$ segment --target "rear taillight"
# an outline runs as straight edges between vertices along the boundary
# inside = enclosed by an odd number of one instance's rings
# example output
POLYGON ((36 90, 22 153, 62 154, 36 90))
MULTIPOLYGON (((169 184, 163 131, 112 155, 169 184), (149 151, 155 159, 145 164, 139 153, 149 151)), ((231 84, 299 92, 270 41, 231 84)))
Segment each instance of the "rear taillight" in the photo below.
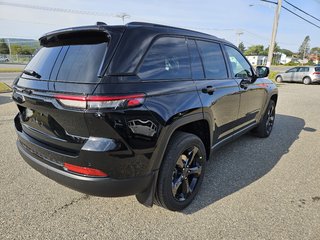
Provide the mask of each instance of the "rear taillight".
POLYGON ((109 108, 113 109, 122 108, 135 107, 139 106, 143 104, 145 98, 145 94, 133 94, 135 95, 115 96, 89 96, 67 95, 56 95, 55 97, 59 103, 66 107, 86 109, 94 109, 109 108))
POLYGON ((312 74, 316 75, 320 75, 320 72, 315 72, 312 74))
POLYGON ((68 171, 74 172, 77 173, 89 176, 100 177, 107 177, 108 175, 102 171, 97 169, 85 167, 77 166, 72 164, 66 163, 64 163, 64 168, 68 171))

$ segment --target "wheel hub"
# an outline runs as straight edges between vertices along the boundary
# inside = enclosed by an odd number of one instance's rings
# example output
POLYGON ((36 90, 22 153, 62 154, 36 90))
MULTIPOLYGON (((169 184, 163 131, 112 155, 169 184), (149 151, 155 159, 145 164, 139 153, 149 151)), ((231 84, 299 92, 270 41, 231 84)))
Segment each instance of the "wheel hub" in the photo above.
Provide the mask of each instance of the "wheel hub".
POLYGON ((191 195, 195 188, 197 184, 202 171, 201 163, 202 157, 200 153, 198 148, 194 146, 184 151, 177 160, 175 168, 173 172, 172 181, 172 193, 176 200, 181 201, 185 200, 191 195))

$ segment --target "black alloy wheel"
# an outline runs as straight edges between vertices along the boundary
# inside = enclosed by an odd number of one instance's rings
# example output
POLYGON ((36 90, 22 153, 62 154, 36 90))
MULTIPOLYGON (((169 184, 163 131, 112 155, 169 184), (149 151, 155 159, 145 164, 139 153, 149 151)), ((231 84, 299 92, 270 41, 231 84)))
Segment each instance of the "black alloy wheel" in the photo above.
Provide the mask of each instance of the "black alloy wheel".
POLYGON ((204 145, 200 138, 194 134, 183 132, 175 132, 171 138, 168 145, 159 173, 155 195, 155 203, 158 205, 173 211, 180 211, 187 207, 192 201, 198 192, 200 188, 204 176, 206 160, 206 153, 204 145))
POLYGON ((203 157, 196 146, 193 146, 182 153, 177 160, 175 168, 173 172, 172 179, 172 193, 175 199, 179 201, 184 201, 190 197, 196 187, 202 172, 202 165, 201 160, 202 162, 203 157))
POLYGON ((270 135, 271 132, 273 128, 275 117, 275 107, 273 103, 268 109, 267 113, 266 130, 268 135, 270 135))
POLYGON ((257 127, 254 130, 253 128, 253 133, 257 136, 261 138, 265 138, 269 136, 271 134, 275 120, 275 110, 276 106, 275 101, 271 99, 269 103, 265 113, 257 127))

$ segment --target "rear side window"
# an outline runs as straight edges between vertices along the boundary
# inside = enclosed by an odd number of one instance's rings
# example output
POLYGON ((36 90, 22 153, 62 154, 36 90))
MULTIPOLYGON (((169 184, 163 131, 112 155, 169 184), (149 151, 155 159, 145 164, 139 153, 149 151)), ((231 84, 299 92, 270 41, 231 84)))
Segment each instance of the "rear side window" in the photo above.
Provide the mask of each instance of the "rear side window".
POLYGON ((320 72, 320 67, 315 67, 315 71, 318 72, 320 72))
POLYGON ((101 65, 104 56, 107 50, 107 43, 101 43, 97 44, 93 44, 71 45, 61 46, 45 47, 41 48, 26 67, 26 69, 35 71, 41 76, 40 80, 55 80, 59 81, 88 83, 97 81, 97 75, 101 65))
POLYGON ((217 43, 202 41, 197 41, 198 48, 199 48, 203 63, 206 77, 208 79, 224 79, 228 77, 227 74, 227 70, 223 54, 220 45, 217 43))
POLYGON ((151 48, 145 57, 138 74, 141 79, 146 80, 163 80, 186 79, 190 79, 191 77, 189 56, 187 47, 186 42, 184 38, 163 37, 156 40, 151 48))
POLYGON ((203 79, 204 77, 203 67, 202 64, 197 46, 194 40, 188 40, 189 51, 190 55, 191 67, 192 71, 192 75, 193 79, 203 79))
POLYGON ((300 67, 299 72, 309 72, 309 68, 307 67, 300 67))

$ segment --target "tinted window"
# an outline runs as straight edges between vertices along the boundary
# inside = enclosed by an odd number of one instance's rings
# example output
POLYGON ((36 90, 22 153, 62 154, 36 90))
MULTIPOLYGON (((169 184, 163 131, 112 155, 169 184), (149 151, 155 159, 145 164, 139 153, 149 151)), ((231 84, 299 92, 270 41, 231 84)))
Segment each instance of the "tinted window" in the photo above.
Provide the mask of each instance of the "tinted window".
POLYGON ((222 52, 219 44, 210 42, 201 41, 197 41, 197 43, 203 63, 206 77, 208 79, 223 79, 227 78, 227 71, 226 66, 222 52))
POLYGON ((42 47, 27 66, 26 69, 33 70, 40 74, 42 80, 51 80, 75 82, 92 82, 97 81, 97 76, 102 60, 107 48, 107 43, 102 43, 98 44, 76 45, 49 47, 42 47))
POLYGON ((239 51, 234 48, 229 46, 225 46, 229 58, 232 74, 233 72, 233 77, 238 78, 247 78, 252 76, 252 72, 250 64, 247 61, 239 51))
MULTIPOLYGON (((60 47, 46 48, 44 47, 39 50, 26 67, 26 69, 35 71, 42 77, 39 79, 45 80, 49 80, 50 78, 51 71, 53 68, 56 60, 62 48, 60 45, 60 47)), ((30 76, 26 75, 23 76, 30 79, 30 76)))
POLYGON ((143 79, 148 80, 171 79, 186 79, 191 77, 189 57, 186 42, 184 38, 179 38, 163 37, 156 40, 150 50, 149 50, 139 71, 139 76, 143 79))
POLYGON ((299 72, 309 72, 309 68, 307 67, 300 67, 299 72))
POLYGON ((293 68, 291 69, 290 69, 286 72, 297 72, 298 70, 298 68, 293 68))
POLYGON ((320 67, 315 67, 315 71, 318 72, 320 72, 320 67))
POLYGON ((194 40, 188 40, 189 49, 191 66, 192 71, 192 75, 194 79, 203 79, 204 77, 203 67, 197 47, 197 46, 194 40))
POLYGON ((74 45, 68 46, 68 49, 65 55, 59 70, 57 77, 57 81, 82 82, 92 82, 97 81, 97 75, 102 62, 102 59, 106 51, 106 43, 99 43, 101 44, 85 45, 74 45))

